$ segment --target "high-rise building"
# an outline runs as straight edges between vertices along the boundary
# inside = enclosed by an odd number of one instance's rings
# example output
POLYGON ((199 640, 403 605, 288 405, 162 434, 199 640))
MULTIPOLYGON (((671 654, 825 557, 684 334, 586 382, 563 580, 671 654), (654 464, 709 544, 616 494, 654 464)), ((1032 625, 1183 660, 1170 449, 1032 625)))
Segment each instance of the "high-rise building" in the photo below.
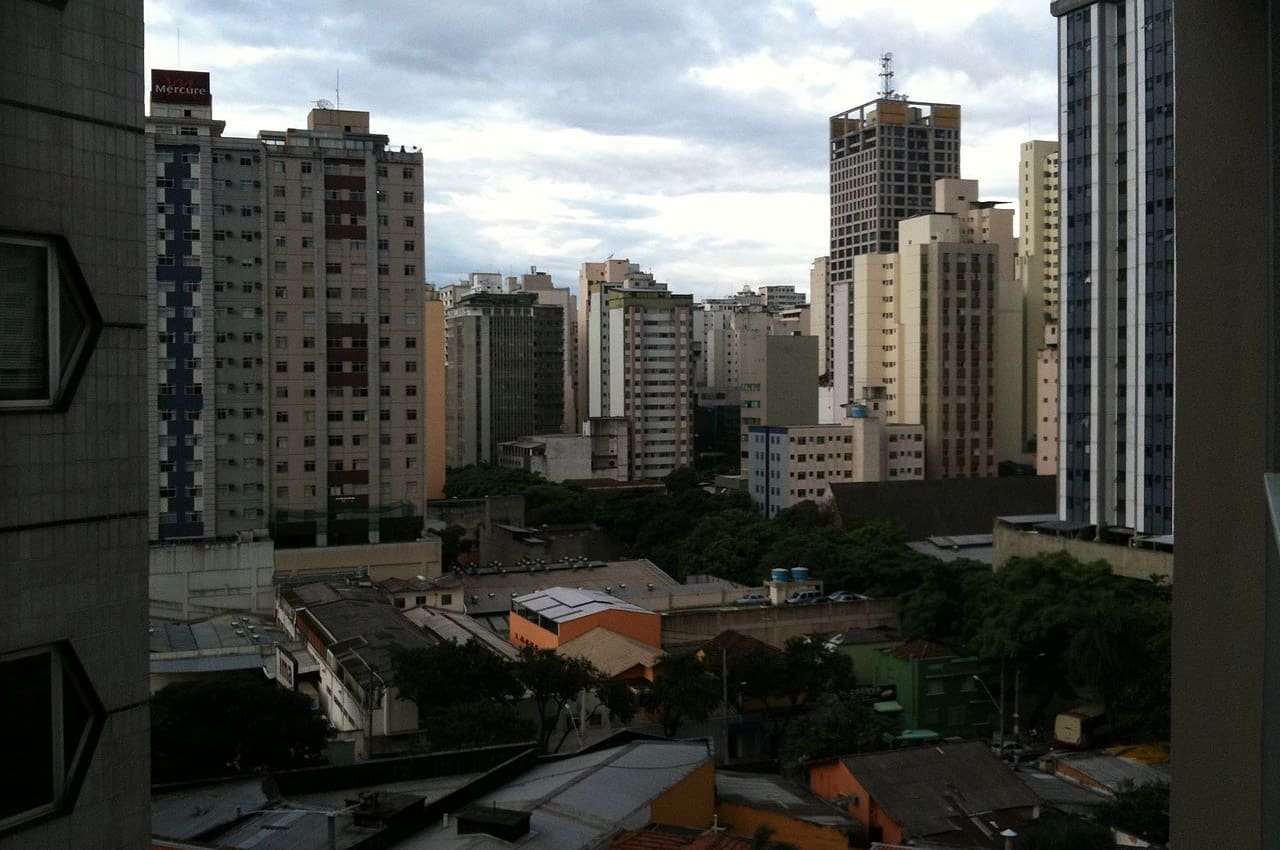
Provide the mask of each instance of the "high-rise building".
MULTIPOLYGON (((830 206, 830 238, 827 285, 831 289, 843 285, 857 287, 853 258, 866 253, 891 253, 897 250, 899 221, 934 210, 934 182, 941 178, 959 178, 961 117, 959 105, 907 101, 887 92, 885 96, 829 118, 830 206)), ((834 292, 820 296, 829 308, 832 334, 826 345, 833 359, 848 362, 854 346, 860 344, 836 333, 838 304, 834 292)), ((851 387, 836 387, 836 404, 857 401, 851 387)), ((815 291, 810 298, 815 304, 821 298, 815 291)), ((841 370, 833 361, 831 373, 841 370)))
POLYGON ((629 260, 608 260, 603 263, 584 263, 580 272, 579 299, 579 361, 587 373, 579 376, 581 407, 590 418, 624 417, 630 424, 629 480, 660 478, 693 461, 693 407, 694 401, 692 296, 674 294, 629 260))
POLYGON ((577 406, 578 347, 577 342, 577 298, 568 287, 556 287, 549 273, 537 271, 535 266, 529 273, 506 278, 507 292, 526 292, 536 294, 539 303, 561 307, 563 317, 562 347, 563 351, 562 383, 563 407, 561 430, 567 433, 581 430, 581 418, 577 406))
POLYGON ((449 467, 498 462, 498 445, 524 435, 560 432, 564 407, 563 307, 540 303, 538 294, 522 292, 509 294, 475 294, 464 298, 446 313, 448 359, 446 433, 447 463, 449 467))
POLYGON ((1019 170, 1019 204, 1020 228, 1018 240, 1017 273, 1025 305, 1024 356, 1026 364, 1036 364, 1026 372, 1028 383, 1024 398, 1023 438, 1034 442, 1035 466, 1038 474, 1052 475, 1057 473, 1059 428, 1058 401, 1058 340, 1060 191, 1059 144, 1056 140, 1033 140, 1021 144, 1019 170))
POLYGON ((262 147, 255 139, 223 137, 224 122, 213 119, 208 73, 175 71, 162 78, 171 82, 153 85, 146 137, 147 187, 154 187, 154 204, 148 204, 147 297, 152 333, 149 338, 148 384, 156 394, 147 416, 151 446, 149 540, 165 542, 223 538, 266 526, 268 506, 265 431, 270 411, 266 393, 266 340, 262 147), (194 88, 204 91, 199 97, 180 90, 194 88))
POLYGON ((810 333, 819 339, 818 359, 818 369, 820 376, 825 376, 827 386, 832 372, 833 307, 832 302, 833 293, 830 285, 829 272, 829 257, 814 257, 810 271, 810 286, 811 322, 810 333))
POLYGON ((1066 520, 1097 526, 1129 528, 1142 535, 1173 532, 1174 372, 1174 199, 1173 30, 1162 23, 1172 12, 1172 0, 1124 0, 1120 2, 1059 1, 1052 4, 1059 34, 1059 101, 1062 183, 1060 356, 1061 362, 1060 512, 1066 520))
POLYGON ((861 254, 854 260, 855 287, 843 283, 836 288, 837 335, 858 342, 851 361, 852 374, 843 374, 844 360, 836 361, 835 385, 852 387, 858 399, 883 401, 885 422, 924 425, 927 478, 991 476, 1011 445, 1016 448, 1021 420, 1021 324, 1021 303, 1013 272, 1012 212, 979 200, 976 180, 947 180, 937 181, 937 212, 909 218, 899 223, 898 252, 861 254), (1012 345, 1000 346, 1002 320, 1012 321, 1012 345), (1016 390, 1006 394, 1003 409, 997 387, 1016 390))
MULTIPOLYGON (((138 0, 80 0, 68 3, 41 3, 0 1, 0 135, 0 412, 0 684, 6 735, 0 815, 0 845, 9 850, 73 847, 89 850, 132 850, 149 845, 150 819, 147 635, 147 410, 151 405, 145 361, 149 340, 144 261, 145 206, 157 203, 155 190, 144 190, 144 127, 143 4, 138 0)), ((172 96, 201 97, 200 80, 160 77, 156 81, 172 96)))
POLYGON ((444 453, 427 450, 425 436, 443 413, 443 380, 430 383, 425 355, 442 328, 423 283, 422 154, 390 149, 388 137, 370 132, 368 112, 314 108, 304 130, 262 131, 256 139, 223 137, 224 123, 214 119, 207 74, 172 72, 175 83, 154 92, 147 127, 147 181, 157 194, 148 211, 148 300, 153 328, 148 374, 156 395, 149 414, 152 454, 150 538, 160 542, 213 540, 261 528, 290 545, 375 542, 416 537, 428 490, 440 491, 444 453), (186 95, 193 78, 201 83, 201 97, 186 95))

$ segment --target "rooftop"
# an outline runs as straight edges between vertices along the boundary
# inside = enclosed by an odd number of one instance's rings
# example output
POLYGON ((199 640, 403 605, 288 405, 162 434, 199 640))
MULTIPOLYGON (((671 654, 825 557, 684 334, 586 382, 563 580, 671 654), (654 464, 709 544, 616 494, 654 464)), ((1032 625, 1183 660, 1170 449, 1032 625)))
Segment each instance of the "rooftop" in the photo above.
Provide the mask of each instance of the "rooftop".
POLYGON ((517 597, 512 602, 527 611, 533 612, 541 617, 559 623, 567 622, 610 611, 621 611, 643 614, 653 614, 653 612, 622 600, 608 593, 591 590, 562 587, 554 587, 517 597))
POLYGON ((902 641, 902 636, 898 631, 888 626, 880 626, 872 628, 851 627, 831 637, 827 643, 840 646, 850 646, 880 643, 892 643, 902 641))
POLYGON ((858 822, 841 809, 819 798, 806 788, 776 775, 746 773, 718 770, 716 776, 716 794, 719 801, 778 813, 813 825, 840 830, 855 830, 859 828, 858 822))
POLYGON ((479 622, 466 615, 444 610, 421 607, 417 607, 401 612, 406 619, 435 639, 460 644, 476 641, 494 653, 509 660, 513 660, 518 656, 518 652, 508 641, 503 639, 479 622))
POLYGON ((464 595, 465 612, 473 616, 497 614, 505 615, 510 609, 511 598, 556 586, 579 588, 623 595, 632 591, 645 592, 650 588, 680 586, 676 579, 645 558, 610 562, 577 560, 546 564, 532 564, 473 569, 447 574, 434 581, 434 587, 460 587, 464 595))
POLYGON ((750 850, 751 842, 746 839, 729 835, 723 832, 711 833, 668 827, 651 827, 646 829, 624 832, 608 845, 607 850, 750 850))
POLYGON ((563 656, 582 658, 588 661, 599 670, 611 678, 638 666, 652 669, 665 654, 662 650, 603 627, 597 627, 559 646, 556 651, 563 656))
POLYGON ((848 757, 841 761, 882 809, 912 837, 927 837, 971 830, 974 816, 982 815, 982 830, 989 829, 992 821, 997 821, 996 834, 1007 825, 991 815, 1008 810, 1028 809, 1037 805, 1038 799, 983 742, 970 742, 917 747, 848 757))

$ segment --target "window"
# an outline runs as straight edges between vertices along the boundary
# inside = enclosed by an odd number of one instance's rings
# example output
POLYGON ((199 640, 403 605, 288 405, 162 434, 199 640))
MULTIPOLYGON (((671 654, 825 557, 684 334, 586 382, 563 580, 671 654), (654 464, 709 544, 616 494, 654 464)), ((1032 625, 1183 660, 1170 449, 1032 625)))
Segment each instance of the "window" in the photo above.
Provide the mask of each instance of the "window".
POLYGON ((23 823, 67 811, 74 803, 104 722, 105 712, 70 644, 63 642, 0 655, 0 689, 12 711, 8 712, 7 731, 12 735, 6 755, 6 774, 23 777, 21 782, 9 783, 7 792, 0 801, 0 833, 23 823))
POLYGON ((404 337, 404 347, 407 349, 416 349, 416 344, 417 340, 415 336, 404 337))
POLYGON ((100 321, 69 249, 59 241, 0 235, 0 410, 53 408, 68 399, 95 336, 100 321))
POLYGON ((412 276, 416 274, 416 264, 404 264, 404 276, 412 276))
POLYGON ((414 192, 410 191, 403 191, 403 203, 413 203, 415 200, 415 196, 414 192))
POLYGON ((406 227, 413 227, 415 223, 415 220, 414 216, 403 216, 403 225, 406 227))
POLYGON ((313 167, 313 163, 310 161, 303 161, 301 164, 301 173, 312 173, 313 167))

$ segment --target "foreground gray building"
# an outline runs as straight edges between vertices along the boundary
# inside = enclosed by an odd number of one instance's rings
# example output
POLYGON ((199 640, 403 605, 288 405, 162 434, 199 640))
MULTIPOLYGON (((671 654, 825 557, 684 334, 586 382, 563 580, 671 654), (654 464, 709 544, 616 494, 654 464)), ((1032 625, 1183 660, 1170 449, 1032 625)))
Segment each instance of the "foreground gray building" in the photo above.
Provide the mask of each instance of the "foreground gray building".
POLYGON ((1061 163, 1061 322, 1060 510, 1066 520, 1157 535, 1173 533, 1174 369, 1174 196, 1173 33, 1172 0, 1128 0, 1117 2, 1062 0, 1051 5, 1058 24, 1061 163))
POLYGON ((144 188, 143 8, 140 0, 80 0, 64 3, 3 0, 0 4, 0 323, 0 642, 0 690, 5 702, 4 794, 0 795, 0 845, 9 850, 64 847, 112 850, 146 847, 149 835, 147 592, 146 300, 144 293, 144 188))

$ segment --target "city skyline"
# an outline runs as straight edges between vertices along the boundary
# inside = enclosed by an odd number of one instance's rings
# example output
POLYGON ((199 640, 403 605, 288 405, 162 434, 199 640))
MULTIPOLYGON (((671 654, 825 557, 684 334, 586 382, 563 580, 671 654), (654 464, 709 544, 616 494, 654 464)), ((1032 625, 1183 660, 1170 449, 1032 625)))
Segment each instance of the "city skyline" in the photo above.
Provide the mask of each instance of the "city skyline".
POLYGON ((826 254, 827 164, 824 149, 827 117, 877 96, 880 52, 895 53, 895 88, 914 98, 964 106, 963 176, 980 180, 993 199, 1016 200, 1018 144, 1028 139, 1056 137, 1055 29, 1046 7, 990 0, 957 8, 937 2, 844 4, 807 0, 762 4, 746 14, 726 5, 674 11, 595 9, 412 9, 389 5, 371 13, 312 6, 305 47, 291 37, 300 21, 256 7, 223 5, 213 8, 171 0, 148 0, 146 66, 211 71, 215 111, 230 133, 252 135, 259 127, 295 125, 317 99, 336 101, 340 73, 342 106, 370 110, 395 144, 421 145, 426 166, 427 280, 445 285, 474 270, 517 274, 534 265, 571 287, 579 263, 615 256, 648 257, 655 277, 699 298, 722 295, 742 284, 791 283, 805 291, 811 258, 826 254), (385 20, 396 20, 395 34, 377 32, 385 20))

